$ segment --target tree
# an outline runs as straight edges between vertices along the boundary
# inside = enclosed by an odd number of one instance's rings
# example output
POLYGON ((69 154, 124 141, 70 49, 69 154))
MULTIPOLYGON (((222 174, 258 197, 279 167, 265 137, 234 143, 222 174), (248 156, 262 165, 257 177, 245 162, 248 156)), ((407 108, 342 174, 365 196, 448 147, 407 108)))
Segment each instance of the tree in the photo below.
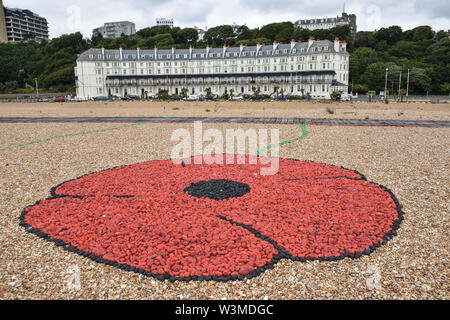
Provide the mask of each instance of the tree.
POLYGON ((205 32, 204 39, 207 43, 213 45, 218 46, 222 46, 226 43, 233 39, 234 39, 235 35, 234 32, 233 27, 229 25, 223 25, 212 28, 205 32))
POLYGON ((333 91, 330 95, 331 100, 340 101, 341 99, 341 98, 343 91, 341 90, 337 91, 333 91))
POLYGON ((252 89, 254 97, 258 96, 260 93, 260 91, 257 87, 253 86, 252 85, 252 89))
POLYGON ((267 38, 272 41, 276 40, 286 42, 290 41, 291 37, 295 30, 295 28, 292 22, 283 22, 279 23, 273 23, 263 26, 259 31, 258 36, 267 38))
POLYGON ((158 99, 161 100, 169 100, 170 98, 168 91, 169 90, 163 89, 161 89, 157 94, 158 99))
POLYGON ((188 44, 195 43, 198 39, 198 32, 196 29, 192 28, 185 28, 180 30, 173 35, 174 41, 175 43, 188 44))
POLYGON ((358 82, 361 75, 367 70, 368 66, 378 61, 378 57, 376 51, 371 48, 363 47, 355 50, 350 57, 350 61, 349 65, 350 69, 350 74, 352 75, 352 79, 356 82, 358 82))
POLYGON ((358 32, 357 34, 357 38, 355 41, 355 47, 367 47, 375 49, 376 47, 377 41, 375 37, 375 33, 373 32, 368 32, 364 31, 362 32, 358 32))
POLYGON ((442 92, 447 93, 448 93, 450 97, 450 83, 445 83, 441 85, 441 88, 442 92))
POLYGON ((367 85, 355 84, 352 89, 352 91, 357 93, 360 94, 366 94, 369 90, 369 89, 367 85))
POLYGON ((187 97, 188 89, 186 88, 182 88, 181 91, 181 97, 185 98, 187 97))
POLYGON ((397 26, 392 26, 388 28, 382 28, 376 32, 374 36, 377 41, 383 41, 383 40, 387 42, 387 44, 392 45, 401 40, 403 35, 403 32, 401 27, 397 26))
POLYGON ((243 40, 256 38, 252 30, 250 30, 247 26, 243 25, 243 26, 238 27, 236 31, 236 39, 239 40, 243 40))
POLYGON ((410 73, 410 92, 415 93, 419 93, 423 94, 428 92, 431 88, 431 80, 424 69, 418 68, 413 68, 410 73))

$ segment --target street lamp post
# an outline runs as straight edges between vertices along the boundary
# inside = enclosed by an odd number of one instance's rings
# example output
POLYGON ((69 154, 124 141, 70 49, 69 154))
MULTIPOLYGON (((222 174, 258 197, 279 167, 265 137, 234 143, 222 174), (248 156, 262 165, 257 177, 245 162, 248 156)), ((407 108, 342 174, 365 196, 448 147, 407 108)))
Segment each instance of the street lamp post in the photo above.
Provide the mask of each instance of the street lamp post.
POLYGON ((401 102, 401 87, 402 75, 402 71, 400 71, 399 87, 398 96, 398 101, 401 102))
POLYGON ((387 99, 387 90, 388 74, 388 70, 390 69, 386 68, 385 84, 384 98, 387 99))
POLYGON ((39 98, 39 96, 38 83, 37 78, 35 78, 36 92, 37 98, 39 98))
POLYGON ((408 102, 409 93, 409 89, 410 73, 410 69, 408 69, 407 84, 406 99, 407 104, 408 102))

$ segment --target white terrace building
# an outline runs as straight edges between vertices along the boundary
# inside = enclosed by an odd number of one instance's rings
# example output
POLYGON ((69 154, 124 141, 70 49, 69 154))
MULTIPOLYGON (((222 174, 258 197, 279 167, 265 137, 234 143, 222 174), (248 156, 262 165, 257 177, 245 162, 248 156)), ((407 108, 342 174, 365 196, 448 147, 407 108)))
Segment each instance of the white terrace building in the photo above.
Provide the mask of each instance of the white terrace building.
POLYGON ((139 50, 118 50, 90 49, 79 56, 75 70, 77 98, 87 99, 99 96, 116 96, 121 97, 129 95, 146 96, 153 96, 163 89, 177 95, 181 94, 183 88, 187 89, 189 94, 205 94, 206 89, 210 88, 212 93, 220 95, 227 93, 232 89, 235 94, 253 94, 253 88, 257 88, 263 95, 282 91, 286 94, 295 95, 309 94, 317 98, 329 98, 331 92, 338 90, 348 93, 349 55, 346 50, 346 43, 337 39, 333 42, 310 39, 308 42, 292 42, 288 44, 259 45, 252 47, 247 46, 198 49, 139 50))

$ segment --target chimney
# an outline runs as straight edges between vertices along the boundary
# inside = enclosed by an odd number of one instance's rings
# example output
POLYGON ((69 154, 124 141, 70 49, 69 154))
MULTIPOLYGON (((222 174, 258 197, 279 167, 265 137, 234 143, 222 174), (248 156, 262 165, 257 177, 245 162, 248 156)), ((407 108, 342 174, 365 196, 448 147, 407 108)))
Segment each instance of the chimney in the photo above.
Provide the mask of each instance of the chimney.
POLYGON ((295 46, 296 44, 296 42, 293 38, 291 41, 291 52, 292 50, 295 46))
POLYGON ((120 56, 120 60, 123 60, 123 49, 121 45, 119 51, 120 56))
POLYGON ((207 43, 206 45, 206 58, 208 58, 210 50, 211 49, 207 43))
POLYGON ((240 52, 239 56, 243 55, 242 54, 242 50, 243 52, 244 47, 243 43, 240 43, 240 52))
POLYGON ((314 42, 314 38, 312 37, 310 37, 308 41, 308 51, 309 49, 312 45, 314 42))
POLYGON ((154 54, 155 60, 157 60, 158 50, 157 46, 155 46, 154 49, 154 54))
POLYGON ((105 60, 105 49, 106 48, 102 47, 102 59, 105 60))
POLYGON ((175 46, 172 46, 172 59, 176 58, 175 57, 175 46))
POLYGON ((336 37, 334 41, 334 50, 335 52, 339 52, 340 50, 340 42, 338 37, 336 37))
POLYGON ((228 45, 224 44, 223 49, 223 56, 224 58, 227 50, 227 46, 228 45))
POLYGON ((192 57, 192 53, 193 49, 191 45, 189 48, 189 59, 193 58, 192 57))
POLYGON ((275 51, 278 46, 278 44, 276 40, 273 42, 273 51, 275 51))
POLYGON ((140 49, 141 48, 137 47, 137 60, 140 60, 141 59, 140 54, 140 49))

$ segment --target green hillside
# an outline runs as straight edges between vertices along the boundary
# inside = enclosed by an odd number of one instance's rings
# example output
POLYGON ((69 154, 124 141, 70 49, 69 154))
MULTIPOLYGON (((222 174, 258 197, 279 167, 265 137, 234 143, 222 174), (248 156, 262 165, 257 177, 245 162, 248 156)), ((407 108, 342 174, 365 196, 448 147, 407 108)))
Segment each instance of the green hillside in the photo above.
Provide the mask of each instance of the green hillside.
POLYGON ((371 90, 380 91, 384 90, 385 69, 389 67, 389 87, 394 86, 397 91, 400 71, 406 74, 407 68, 411 70, 410 94, 448 94, 450 90, 450 37, 445 31, 434 32, 429 26, 421 26, 411 30, 404 31, 398 26, 383 28, 375 32, 359 32, 354 40, 348 27, 338 27, 333 29, 312 31, 295 28, 291 22, 269 24, 253 30, 243 26, 235 32, 231 26, 225 25, 209 29, 205 35, 204 41, 198 41, 197 30, 190 28, 180 29, 161 26, 142 29, 132 36, 125 36, 115 39, 104 39, 100 36, 95 36, 90 39, 83 39, 81 33, 60 36, 50 41, 0 44, 0 92, 10 92, 34 85, 34 79, 38 78, 39 86, 54 91, 74 91, 74 68, 78 54, 92 47, 102 47, 116 49, 122 46, 126 49, 152 49, 155 45, 162 49, 174 47, 185 48, 191 45, 199 49, 209 44, 216 47, 225 45, 237 46, 241 43, 255 46, 257 42, 269 44, 275 40, 286 43, 292 39, 306 41, 312 35, 315 39, 332 40, 337 37, 348 42, 348 50, 351 54, 350 67, 350 83, 354 83, 354 90, 361 93, 371 90))

